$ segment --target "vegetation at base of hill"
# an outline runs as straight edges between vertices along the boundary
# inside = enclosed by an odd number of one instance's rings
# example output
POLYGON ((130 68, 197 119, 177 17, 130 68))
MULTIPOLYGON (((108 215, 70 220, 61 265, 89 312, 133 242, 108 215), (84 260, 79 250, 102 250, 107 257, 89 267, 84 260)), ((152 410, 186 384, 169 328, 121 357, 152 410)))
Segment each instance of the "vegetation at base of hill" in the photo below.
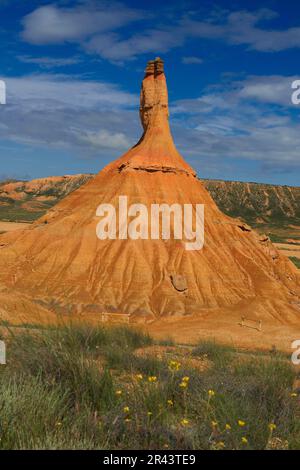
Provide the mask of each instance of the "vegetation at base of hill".
POLYGON ((95 175, 89 174, 84 174, 82 175, 64 176, 56 178, 43 178, 34 182, 26 181, 20 181, 12 180, 0 181, 0 220, 4 221, 19 222, 32 222, 42 216, 52 207, 62 199, 85 183, 95 175), (10 189, 6 186, 11 183, 10 189))
MULTIPOLYGON (((279 186, 268 184, 251 183, 215 180, 201 180, 221 210, 229 216, 242 218, 246 222, 259 230, 272 233, 277 230, 288 225, 300 225, 300 187, 279 186)), ((0 182, 0 220, 19 222, 33 221, 45 214, 45 212, 66 196, 86 182, 95 175, 85 174, 74 176, 64 176, 57 180, 41 179, 39 185, 30 186, 30 182, 23 182, 12 190, 23 195, 21 199, 16 198, 11 194, 3 189, 9 181, 0 182)), ((20 183, 15 180, 9 183, 20 183)))
POLYGON ((289 257, 290 259, 295 265, 299 270, 300 268, 300 259, 296 257, 289 257))
POLYGON ((50 204, 45 210, 39 211, 30 211, 21 207, 21 205, 18 201, 9 206, 0 206, 0 220, 10 222, 33 222, 44 214, 47 210, 51 208, 50 204))
POLYGON ((284 355, 274 353, 257 355, 239 351, 210 342, 202 342, 194 347, 175 346, 170 340, 163 345, 156 343, 146 334, 128 327, 93 327, 85 325, 17 331, 9 327, 5 334, 7 345, 7 365, 0 366, 0 449, 217 449, 300 449, 299 398, 293 388, 295 375, 290 362, 284 355))
POLYGON ((230 216, 243 218, 250 225, 259 227, 263 224, 270 226, 274 225, 278 227, 282 227, 289 224, 300 225, 300 187, 294 187, 255 183, 249 183, 233 181, 203 180, 204 184, 217 204, 223 212, 230 216))

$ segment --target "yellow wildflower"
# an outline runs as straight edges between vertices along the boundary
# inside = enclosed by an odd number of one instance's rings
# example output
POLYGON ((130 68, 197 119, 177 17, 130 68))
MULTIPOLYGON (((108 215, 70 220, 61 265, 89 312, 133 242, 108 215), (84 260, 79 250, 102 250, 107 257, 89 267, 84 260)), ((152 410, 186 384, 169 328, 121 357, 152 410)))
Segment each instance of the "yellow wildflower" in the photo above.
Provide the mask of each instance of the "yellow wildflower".
POLYGON ((131 419, 129 418, 125 418, 124 420, 126 423, 131 422, 131 419))
POLYGON ((128 413, 129 411, 129 407, 127 406, 126 405, 123 409, 124 413, 128 413))
POLYGON ((181 425, 183 426, 187 426, 189 424, 189 420, 185 418, 181 420, 181 425))
POLYGON ((121 391, 123 390, 118 390, 115 392, 116 396, 121 396, 123 392, 121 391))
POLYGON ((292 397, 297 397, 298 396, 297 393, 294 392, 289 395, 292 397))
POLYGON ((208 390, 208 394, 210 398, 211 397, 215 396, 215 394, 214 390, 208 390))
POLYGON ((188 387, 188 383, 186 382, 182 382, 178 385, 182 388, 187 388, 188 387))
POLYGON ((172 400, 170 398, 168 401, 167 399, 167 403, 169 406, 173 406, 174 404, 172 400))
POLYGON ((136 377, 137 380, 142 380, 143 379, 143 375, 141 374, 137 374, 136 377))
POLYGON ((169 370, 174 371, 178 371, 180 368, 181 364, 179 362, 172 360, 169 363, 169 370))
POLYGON ((216 421, 212 421, 211 423, 212 427, 217 427, 218 426, 218 422, 216 421))
POLYGON ((231 430, 231 425, 227 423, 225 426, 226 431, 227 430, 231 430))
POLYGON ((148 411, 147 414, 148 416, 152 416, 153 413, 150 411, 148 411))
POLYGON ((246 437, 242 437, 241 441, 243 444, 247 444, 248 443, 248 439, 246 437))
POLYGON ((217 447, 218 449, 222 449, 225 448, 225 443, 222 441, 221 441, 217 443, 217 447))
POLYGON ((155 376, 149 376, 148 379, 149 382, 152 383, 156 382, 157 381, 157 377, 155 376))
POLYGON ((246 423, 244 421, 240 420, 238 420, 238 424, 240 427, 244 427, 246 423))
POLYGON ((186 376, 182 378, 182 382, 188 382, 190 379, 190 377, 186 376))
POLYGON ((275 427, 277 427, 275 423, 270 423, 268 427, 269 427, 269 429, 271 432, 277 428, 275 427))

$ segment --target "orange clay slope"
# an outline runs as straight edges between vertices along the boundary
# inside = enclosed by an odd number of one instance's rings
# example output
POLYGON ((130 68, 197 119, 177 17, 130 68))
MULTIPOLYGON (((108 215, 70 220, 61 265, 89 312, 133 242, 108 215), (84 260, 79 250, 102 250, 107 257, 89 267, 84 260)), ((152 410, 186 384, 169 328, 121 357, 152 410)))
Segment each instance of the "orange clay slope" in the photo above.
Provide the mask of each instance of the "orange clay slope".
MULTIPOLYGON (((280 255, 267 237, 261 236, 240 221, 226 216, 219 210, 191 167, 186 163, 175 147, 169 127, 167 87, 161 59, 148 63, 142 86, 140 114, 144 132, 139 142, 120 158, 107 166, 94 178, 64 199, 28 228, 0 236, 0 284, 18 295, 31 298, 34 303, 47 311, 69 317, 100 318, 102 312, 130 313, 132 321, 149 322, 169 321, 172 317, 180 325, 180 319, 196 318, 200 326, 211 313, 216 322, 233 318, 235 323, 241 316, 278 325, 292 325, 297 330, 300 326, 299 272, 288 259, 280 255), (101 240, 96 236, 96 228, 99 221, 96 211, 100 203, 110 203, 117 208, 120 195, 128 196, 128 204, 141 203, 150 208, 150 204, 205 204, 205 242, 203 250, 187 251, 182 240, 123 239, 101 240)), ((10 314, 13 321, 13 309, 10 314)))

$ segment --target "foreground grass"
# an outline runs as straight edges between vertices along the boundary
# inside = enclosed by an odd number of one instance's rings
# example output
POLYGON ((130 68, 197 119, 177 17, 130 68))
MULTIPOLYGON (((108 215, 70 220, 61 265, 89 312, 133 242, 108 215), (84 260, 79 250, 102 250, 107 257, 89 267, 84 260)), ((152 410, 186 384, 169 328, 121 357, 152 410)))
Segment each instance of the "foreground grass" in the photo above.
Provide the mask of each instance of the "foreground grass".
POLYGON ((0 449, 60 449, 64 448, 79 449, 252 449, 281 448, 300 449, 299 400, 292 387, 295 376, 288 360, 276 355, 268 357, 248 355, 210 342, 203 342, 192 349, 188 356, 170 342, 159 348, 167 354, 144 355, 136 353, 156 349, 153 340, 145 334, 126 327, 109 328, 81 326, 74 326, 12 333, 7 337, 8 364, 0 367, 0 449), (205 364, 201 371, 196 365, 205 364))

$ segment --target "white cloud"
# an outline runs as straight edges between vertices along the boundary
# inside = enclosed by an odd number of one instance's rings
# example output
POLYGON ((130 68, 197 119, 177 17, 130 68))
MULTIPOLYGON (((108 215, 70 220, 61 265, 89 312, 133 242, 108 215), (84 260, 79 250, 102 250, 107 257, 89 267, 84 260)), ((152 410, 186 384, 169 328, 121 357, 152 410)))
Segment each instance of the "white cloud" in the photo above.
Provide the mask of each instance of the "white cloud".
MULTIPOLYGON (((201 175, 221 177, 229 165, 228 175, 232 174, 232 167, 250 161, 263 170, 265 176, 282 171, 299 171, 300 125, 291 115, 298 110, 285 101, 282 84, 292 82, 293 77, 257 77, 251 76, 242 81, 238 80, 208 88, 202 95, 194 99, 171 102, 171 118, 172 130, 179 148, 182 153, 201 175), (264 86, 267 78, 273 91, 266 94, 264 86)), ((110 83, 85 81, 60 75, 49 74, 10 78, 6 77, 8 93, 7 105, 1 108, 0 127, 0 139, 48 149, 68 148, 73 153, 80 154, 85 157, 91 154, 107 159, 116 158, 138 140, 142 131, 138 116, 138 96, 129 93, 110 83)))
POLYGON ((95 35, 84 45, 89 51, 97 53, 102 57, 112 61, 130 59, 142 54, 153 52, 162 53, 184 45, 189 39, 202 39, 221 40, 229 44, 249 46, 249 49, 266 52, 273 52, 300 46, 300 27, 279 31, 262 29, 257 26, 261 20, 271 20, 277 14, 265 8, 252 13, 246 11, 234 12, 226 16, 221 23, 215 23, 210 20, 204 21, 199 21, 192 19, 187 16, 172 24, 168 24, 159 28, 146 29, 143 34, 137 34, 127 38, 115 33, 108 35, 95 35))
MULTIPOLYGON (((152 53, 164 53, 174 48, 183 46, 188 40, 201 38, 222 41, 231 45, 244 45, 253 50, 271 52, 300 47, 300 26, 281 30, 260 27, 262 21, 269 22, 277 16, 276 12, 264 8, 253 12, 245 11, 237 11, 233 12, 223 11, 217 16, 208 17, 204 20, 197 20, 195 14, 187 13, 180 17, 172 16, 172 20, 164 16, 162 12, 153 15, 152 26, 149 27, 149 15, 143 11, 127 7, 119 3, 105 2, 97 3, 88 1, 81 5, 66 8, 53 4, 40 7, 23 18, 23 28, 22 36, 24 40, 33 44, 58 44, 68 42, 75 42, 84 47, 88 52, 97 54, 104 58, 113 62, 121 62, 125 60, 132 60, 141 54, 152 53), (142 33, 136 33, 128 36, 122 28, 134 21, 145 26, 142 33)), ((202 59, 196 57, 185 57, 182 62, 191 63, 202 59)))
POLYGON ((238 11, 228 14, 222 23, 216 23, 204 21, 197 21, 186 18, 181 22, 181 26, 189 37, 193 37, 223 40, 229 44, 244 45, 248 45, 250 49, 265 52, 272 52, 279 51, 291 48, 300 48, 300 26, 286 29, 287 30, 263 29, 258 26, 262 20, 268 21, 278 16, 276 12, 268 9, 261 9, 254 12, 244 11, 238 11))
POLYGON ((210 19, 203 21, 198 21, 187 15, 170 24, 162 25, 158 28, 146 29, 142 34, 138 34, 125 38, 119 33, 102 34, 94 36, 84 44, 88 51, 96 53, 107 60, 118 61, 135 58, 139 55, 152 52, 162 53, 184 45, 190 39, 200 39, 220 40, 231 45, 246 45, 250 49, 266 52, 278 51, 300 46, 300 27, 291 28, 286 30, 263 29, 258 26, 262 20, 268 21, 276 17, 276 13, 267 9, 261 9, 254 12, 238 11, 225 15, 217 23, 210 19))
POLYGON ((197 113, 207 113, 216 108, 221 109, 227 109, 231 106, 234 107, 241 99, 264 104, 270 104, 296 109, 291 100, 292 91, 292 83, 298 77, 292 76, 271 75, 269 76, 250 76, 242 80, 235 80, 228 84, 221 83, 217 86, 208 87, 208 93, 202 95, 196 99, 190 100, 180 100, 173 104, 173 112, 178 113, 186 113, 190 114, 197 113))
POLYGON ((81 109, 106 108, 112 109, 115 107, 119 108, 123 106, 132 106, 136 104, 138 100, 136 96, 130 93, 123 91, 116 85, 110 83, 82 80, 59 74, 41 74, 15 78, 9 77, 5 78, 7 85, 7 90, 8 102, 17 107, 21 106, 25 103, 28 110, 33 109, 56 110, 67 108, 81 109))
POLYGON ((292 106, 291 96, 292 92, 292 88, 291 88, 293 81, 298 77, 288 76, 280 76, 275 75, 271 76, 250 77, 243 83, 239 95, 241 98, 250 99, 254 99, 261 102, 286 106, 292 106))
POLYGON ((196 167, 209 168, 220 177, 228 161, 236 160, 236 164, 249 161, 256 162, 260 169, 264 171, 265 177, 269 173, 299 171, 300 167, 300 123, 293 117, 298 108, 291 105, 291 85, 293 77, 278 76, 262 77, 251 76, 242 81, 234 81, 230 84, 209 88, 206 93, 195 99, 176 101, 172 106, 174 135, 182 153, 190 158, 196 167))
POLYGON ((53 4, 40 7, 35 10, 23 18, 23 30, 22 35, 23 39, 32 44, 57 44, 69 41, 81 41, 93 34, 100 33, 116 29, 138 19, 142 19, 144 15, 142 11, 129 8, 121 4, 104 1, 98 4, 96 3, 87 3, 70 8, 63 8, 53 4))
POLYGON ((199 64, 203 63, 203 59, 199 58, 201 57, 189 56, 184 56, 186 57, 182 57, 182 63, 185 64, 199 64))
MULTIPOLYGON (((6 77, 6 81, 8 90, 7 103, 0 115, 0 139, 4 139, 25 144, 58 148, 65 147, 81 152, 93 151, 97 148, 104 148, 113 151, 126 149, 135 143, 139 135, 138 112, 138 97, 123 90, 111 83, 86 81, 59 75, 48 74, 19 77, 6 77), (135 112, 131 111, 134 106, 135 112)), ((108 153, 107 157, 116 153, 108 153)))
POLYGON ((113 33, 102 35, 97 35, 83 45, 87 51, 99 54, 103 58, 116 62, 120 61, 134 59, 140 54, 153 53, 167 53, 171 49, 183 45, 184 39, 181 35, 174 34, 172 30, 161 30, 155 29, 153 30, 148 30, 141 34, 134 35, 127 39, 122 39, 120 35, 113 33))
POLYGON ((49 69, 62 67, 74 65, 80 63, 81 61, 80 57, 77 56, 64 58, 52 57, 36 57, 25 55, 21 55, 16 58, 21 62, 31 64, 35 64, 39 66, 44 69, 49 69))
POLYGON ((80 138, 85 142, 95 147, 106 148, 121 150, 126 151, 130 146, 130 142, 124 134, 120 132, 116 133, 112 133, 106 130, 101 130, 97 132, 86 132, 86 134, 81 135, 80 138))

